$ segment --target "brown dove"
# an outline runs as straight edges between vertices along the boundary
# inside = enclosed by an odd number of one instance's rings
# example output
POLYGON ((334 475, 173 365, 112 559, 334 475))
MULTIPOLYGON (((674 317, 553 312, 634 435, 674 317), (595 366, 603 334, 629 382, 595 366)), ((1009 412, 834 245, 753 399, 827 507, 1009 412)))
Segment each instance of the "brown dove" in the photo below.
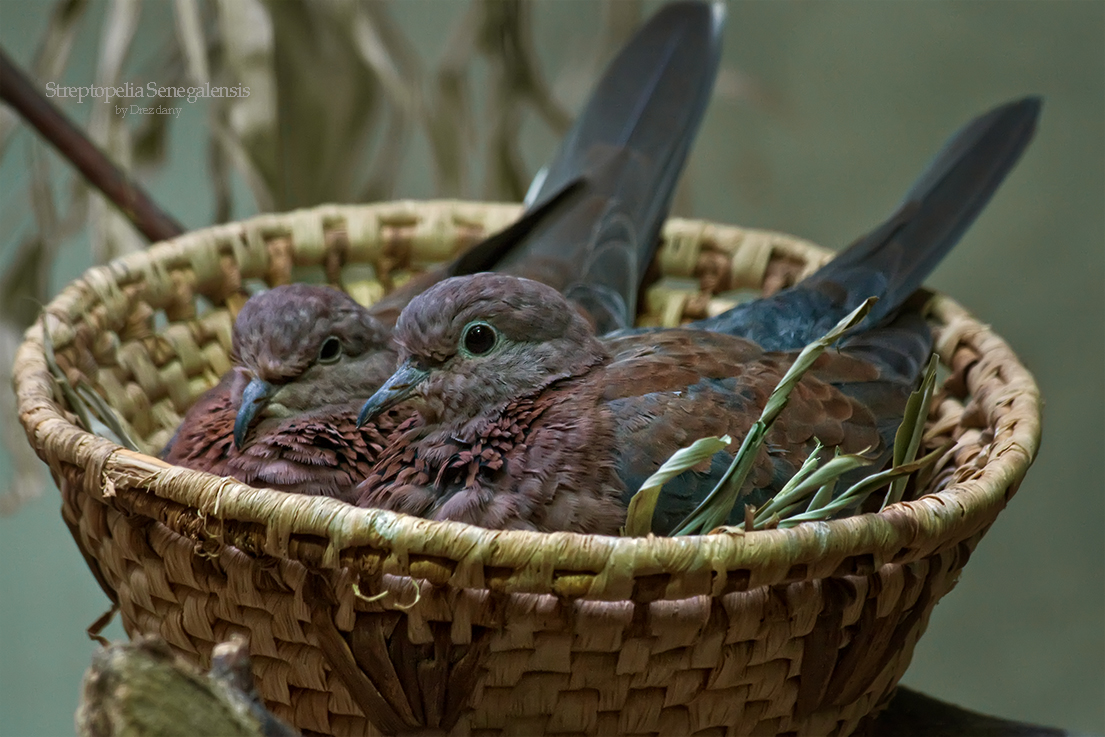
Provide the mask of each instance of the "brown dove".
POLYGON ((930 328, 908 298, 978 214, 1030 141, 1041 106, 1036 97, 998 107, 970 123, 950 140, 889 219, 806 280, 769 298, 740 306, 714 319, 677 329, 626 331, 601 339, 555 290, 533 281, 496 273, 446 279, 410 302, 392 334, 399 349, 400 367, 362 408, 361 422, 399 405, 418 412, 394 433, 371 475, 359 487, 361 505, 386 508, 438 520, 455 520, 492 528, 613 534, 624 524, 627 503, 643 481, 678 450, 703 437, 729 435, 738 442, 666 484, 653 519, 653 532, 666 535, 677 528, 721 478, 739 444, 800 348, 815 339, 870 296, 880 298, 871 315, 843 340, 840 351, 823 354, 798 384, 760 452, 732 515, 736 523, 748 502, 759 506, 791 477, 819 441, 850 454, 866 450, 885 461, 907 399, 932 351, 930 328))

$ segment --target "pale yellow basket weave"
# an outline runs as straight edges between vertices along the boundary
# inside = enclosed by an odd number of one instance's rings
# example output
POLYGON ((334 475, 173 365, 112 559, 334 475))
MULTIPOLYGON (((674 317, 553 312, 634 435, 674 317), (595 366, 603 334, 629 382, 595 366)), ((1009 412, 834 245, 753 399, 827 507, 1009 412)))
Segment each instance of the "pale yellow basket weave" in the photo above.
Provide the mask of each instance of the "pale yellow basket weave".
MULTIPOLYGON (((952 373, 929 418, 932 442, 954 438, 956 448, 924 497, 871 515, 744 535, 635 539, 493 531, 355 508, 331 499, 281 494, 165 464, 80 430, 62 403, 44 355, 43 321, 70 382, 86 381, 109 401, 150 454, 168 439, 191 402, 227 369, 232 313, 241 304, 243 279, 260 278, 273 285, 304 277, 343 285, 362 298, 376 298, 412 270, 442 260, 517 216, 518 206, 449 202, 399 202, 371 206, 323 207, 197 231, 86 273, 49 305, 18 353, 14 376, 21 417, 31 443, 51 469, 62 493, 64 517, 97 580, 118 605, 127 633, 160 633, 178 652, 204 665, 214 644, 238 632, 248 636, 261 692, 275 712, 309 734, 352 735, 407 733, 474 735, 539 734, 665 735, 849 734, 882 705, 906 668, 934 604, 953 586, 974 547, 1017 488, 1039 446, 1040 401, 1034 381, 1004 342, 946 297, 935 300, 939 353, 952 373)), ((663 285, 651 288, 643 322, 673 324, 724 308, 713 292, 743 287, 779 288, 823 264, 827 253, 787 235, 673 219, 657 262, 663 275, 693 279, 707 291, 663 285)))

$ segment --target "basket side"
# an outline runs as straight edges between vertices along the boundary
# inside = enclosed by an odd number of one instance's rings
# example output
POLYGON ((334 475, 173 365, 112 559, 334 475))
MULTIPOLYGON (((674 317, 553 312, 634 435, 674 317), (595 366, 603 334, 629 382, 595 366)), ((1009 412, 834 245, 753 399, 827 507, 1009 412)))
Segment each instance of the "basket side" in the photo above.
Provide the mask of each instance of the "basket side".
MULTIPOLYGON (((66 376, 101 390, 149 450, 164 441, 193 399, 216 380, 227 360, 231 316, 249 278, 281 283, 307 274, 371 298, 512 217, 517 207, 454 203, 397 203, 366 207, 324 207, 200 231, 90 272, 53 301, 18 353, 15 374, 21 416, 30 440, 60 484, 65 519, 105 590, 117 600, 128 632, 160 632, 177 650, 202 663, 215 643, 237 632, 249 637, 263 693, 279 715, 306 729, 333 734, 365 734, 434 725, 466 732, 526 725, 535 732, 674 733, 737 724, 768 732, 847 733, 880 702, 901 676, 935 602, 950 589, 973 548, 1018 486, 1039 445, 1039 395, 1030 376, 1004 342, 945 297, 934 302, 940 356, 952 374, 930 418, 928 435, 956 443, 943 470, 930 480, 928 495, 872 515, 743 535, 631 539, 494 531, 350 507, 335 500, 282 494, 171 466, 79 430, 56 397, 43 340, 47 328, 66 376), (433 664, 427 674, 403 670, 417 657, 433 664)), ((691 221, 670 221, 657 262, 664 280, 650 287, 643 322, 670 325, 723 310, 728 290, 752 287, 773 291, 814 270, 828 254, 789 236, 691 221)))
MULTIPOLYGON (((298 535, 308 564, 334 568, 344 556, 379 556, 383 573, 423 576, 418 564, 405 563, 411 555, 453 561, 447 577, 428 565, 432 582, 468 587, 492 580, 509 591, 603 598, 624 597, 636 578, 666 571, 672 577, 664 597, 725 593, 724 573, 751 568, 750 586, 781 582, 795 566, 804 566, 812 579, 870 562, 869 567, 927 556, 943 545, 955 545, 988 525, 1034 457, 1039 439, 1039 396, 1034 382, 1005 343, 945 297, 935 302, 940 357, 953 371, 954 402, 968 402, 967 411, 957 415, 951 405, 939 428, 959 443, 952 487, 872 515, 741 536, 710 536, 697 542, 692 554, 680 540, 599 538, 567 534, 493 533, 458 524, 428 522, 323 500, 256 490, 227 480, 168 466, 149 456, 127 452, 76 427, 58 404, 44 358, 42 327, 48 324, 60 365, 72 379, 100 387, 114 407, 130 405, 122 414, 145 444, 154 446, 171 431, 196 394, 218 379, 211 363, 199 359, 212 351, 210 341, 198 349, 161 337, 183 323, 196 334, 196 294, 214 300, 245 280, 266 273, 273 284, 329 262, 378 264, 403 251, 409 268, 417 243, 446 239, 456 248, 480 236, 478 206, 430 202, 423 213, 412 203, 356 208, 325 207, 197 232, 92 271, 52 302, 18 354, 15 379, 22 419, 32 445, 56 472, 63 463, 85 469, 89 495, 102 498, 105 489, 140 512, 143 506, 172 503, 192 510, 230 539, 268 554, 281 554, 298 535), (159 334, 153 328, 155 310, 164 310, 171 324, 159 334), (376 224, 371 249, 352 237, 366 239, 366 220, 376 224), (532 553, 546 548, 555 565, 532 553)), ((658 260, 663 276, 712 280, 715 288, 729 289, 769 281, 773 263, 802 262, 789 279, 815 269, 826 253, 787 236, 690 221, 671 221, 658 260), (715 267, 729 258, 727 271, 715 267)), ((686 318, 686 305, 722 307, 725 303, 704 291, 661 286, 654 288, 648 319, 670 324, 686 318)), ((517 208, 495 205, 486 219, 507 219, 517 208)), ((426 252, 439 257, 442 248, 436 244, 426 252)), ((343 270, 330 274, 341 284, 343 270)))

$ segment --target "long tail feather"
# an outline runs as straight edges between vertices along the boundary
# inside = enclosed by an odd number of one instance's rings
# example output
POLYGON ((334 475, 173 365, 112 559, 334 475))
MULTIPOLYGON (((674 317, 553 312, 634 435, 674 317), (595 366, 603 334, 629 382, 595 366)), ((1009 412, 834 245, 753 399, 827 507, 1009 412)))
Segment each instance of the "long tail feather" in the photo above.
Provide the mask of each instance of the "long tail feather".
POLYGON ((591 312, 601 333, 630 323, 636 308, 638 286, 658 244, 659 231, 670 207, 674 190, 709 99, 720 58, 724 6, 693 2, 670 3, 654 15, 609 65, 580 116, 564 140, 533 198, 534 209, 581 175, 587 180, 583 194, 565 201, 498 264, 497 269, 539 278, 560 289, 591 312))
POLYGON ((790 350, 806 344, 868 297, 877 295, 880 300, 858 331, 890 320, 970 226, 1025 150, 1034 133, 1042 103, 1039 97, 1029 97, 1000 106, 975 119, 951 137, 907 194, 901 205, 888 220, 860 239, 808 279, 767 299, 742 305, 712 319, 696 323, 697 327, 746 336, 773 350, 790 350))

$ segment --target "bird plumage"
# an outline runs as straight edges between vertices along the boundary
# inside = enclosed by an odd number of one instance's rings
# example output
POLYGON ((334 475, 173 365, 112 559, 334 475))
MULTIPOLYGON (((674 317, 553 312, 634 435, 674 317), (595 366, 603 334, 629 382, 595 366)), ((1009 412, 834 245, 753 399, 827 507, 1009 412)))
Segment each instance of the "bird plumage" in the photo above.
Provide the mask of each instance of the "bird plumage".
POLYGON ((234 425, 239 406, 229 385, 236 375, 228 374, 221 383, 203 395, 191 409, 163 456, 168 462, 234 478, 256 487, 313 495, 324 495, 350 499, 349 492, 371 469, 389 434, 405 415, 398 413, 359 428, 354 423, 360 401, 331 404, 287 417, 261 417, 252 428, 252 441, 236 449, 230 429, 234 425))
POLYGON ((544 220, 529 237, 528 249, 507 255, 495 270, 522 276, 532 275, 516 270, 522 259, 530 262, 544 258, 551 267, 542 280, 555 287, 590 313, 599 334, 632 325, 636 313, 638 289, 658 245, 660 231, 669 211, 676 184, 705 111, 720 60, 724 5, 677 1, 661 8, 608 66, 575 126, 567 133, 534 198, 538 203, 558 191, 582 171, 587 173, 589 190, 567 204, 563 216, 544 220), (565 259, 566 246, 576 253, 565 259))
POLYGON ((388 434, 398 422, 385 418, 359 429, 354 421, 360 398, 374 391, 388 377, 397 356, 387 327, 345 293, 325 286, 293 284, 274 288, 247 300, 236 319, 233 334, 234 367, 193 405, 161 456, 168 462, 235 478, 250 484, 292 492, 338 496, 348 493, 371 467, 388 434))
MULTIPOLYGON (((702 436, 729 434, 737 438, 745 434, 795 355, 766 353, 751 340, 695 329, 674 329, 599 340, 561 295, 542 284, 505 275, 483 274, 444 281, 410 303, 396 326, 401 368, 376 396, 399 393, 418 414, 398 429, 360 490, 360 504, 484 526, 612 534, 621 526, 630 494, 671 454, 702 436), (496 347, 484 357, 462 349, 465 331, 475 324, 491 325, 498 333, 496 347)), ((832 385, 836 381, 877 383, 882 377, 875 366, 844 355, 826 354, 799 385, 758 460, 751 482, 756 490, 780 486, 808 454, 816 437, 850 452, 883 447, 876 414, 832 385)), ((725 466, 716 464, 705 473, 695 473, 666 501, 691 503, 705 494, 725 466)), ((910 386, 894 384, 899 401, 890 403, 900 413, 910 386)))
MULTIPOLYGON (((491 273, 443 281, 410 303, 395 325, 401 367, 362 408, 362 420, 394 406, 413 407, 418 413, 395 433, 372 473, 360 487, 360 504, 493 527, 613 533, 621 526, 631 493, 673 453, 703 436, 744 436, 802 345, 824 333, 854 301, 879 296, 879 315, 843 340, 839 351, 822 354, 799 383, 759 453, 733 514, 740 517, 745 503, 761 504, 790 478, 819 441, 848 453, 862 452, 885 461, 906 401, 931 350, 931 333, 910 295, 969 224, 1023 150, 1035 126, 1040 101, 1031 98, 993 110, 956 134, 913 188, 905 207, 802 284, 688 328, 624 331, 600 340, 556 292, 539 283, 491 273)), ((713 488, 732 458, 727 450, 667 483, 652 524, 655 532, 669 533, 713 488)))
POLYGON ((656 247, 659 230, 709 97, 720 55, 720 30, 723 17, 718 6, 679 1, 661 9, 611 62, 588 103, 555 156, 533 202, 517 222, 474 247, 447 266, 414 279, 369 310, 342 294, 324 287, 301 285, 282 286, 248 300, 234 326, 236 366, 224 380, 197 401, 162 454, 168 461, 287 491, 346 496, 367 471, 386 434, 402 416, 357 429, 355 420, 360 403, 377 389, 395 366, 395 349, 390 340, 390 327, 412 297, 445 277, 492 269, 535 278, 569 292, 578 311, 600 327, 623 327, 635 310, 637 284, 656 247))

